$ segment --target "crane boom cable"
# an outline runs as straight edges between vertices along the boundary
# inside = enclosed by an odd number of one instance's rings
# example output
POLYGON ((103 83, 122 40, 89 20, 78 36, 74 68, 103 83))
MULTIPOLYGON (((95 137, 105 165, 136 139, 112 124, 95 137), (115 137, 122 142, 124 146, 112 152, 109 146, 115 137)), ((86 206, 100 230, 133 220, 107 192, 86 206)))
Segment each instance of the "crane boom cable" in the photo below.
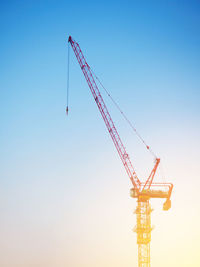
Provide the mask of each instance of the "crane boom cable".
POLYGON ((156 155, 150 147, 145 141, 136 129, 128 118, 125 114, 121 109, 119 106, 119 105, 113 98, 109 92, 104 86, 102 83, 91 68, 90 66, 90 68, 94 76, 106 93, 116 107, 118 109, 122 116, 129 125, 131 128, 135 133, 141 141, 150 152, 156 160, 157 156, 156 155))

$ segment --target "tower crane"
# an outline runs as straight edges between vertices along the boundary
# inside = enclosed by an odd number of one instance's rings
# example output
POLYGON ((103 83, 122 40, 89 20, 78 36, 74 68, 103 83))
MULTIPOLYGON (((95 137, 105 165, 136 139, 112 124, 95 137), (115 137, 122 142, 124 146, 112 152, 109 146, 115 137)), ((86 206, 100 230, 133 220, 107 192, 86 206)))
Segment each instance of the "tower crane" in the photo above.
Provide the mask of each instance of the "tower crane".
MULTIPOLYGON (((137 234, 138 254, 138 267, 150 267, 150 249, 151 233, 152 229, 151 224, 151 213, 152 211, 150 203, 150 198, 161 198, 165 199, 163 206, 163 210, 168 210, 171 206, 171 201, 170 199, 173 187, 173 184, 169 183, 152 183, 157 169, 160 162, 160 158, 156 158, 154 166, 146 182, 141 182, 136 173, 133 167, 132 163, 128 154, 123 144, 116 128, 95 81, 93 73, 85 58, 81 49, 78 43, 69 35, 68 41, 72 48, 87 82, 94 99, 99 110, 106 125, 108 131, 112 139, 121 160, 129 177, 132 184, 132 188, 130 190, 130 197, 137 199, 137 206, 135 211, 136 215, 136 225, 134 230, 137 234)), ((68 108, 67 106, 66 112, 68 112, 68 108)), ((148 145, 146 149, 149 149, 148 145)))

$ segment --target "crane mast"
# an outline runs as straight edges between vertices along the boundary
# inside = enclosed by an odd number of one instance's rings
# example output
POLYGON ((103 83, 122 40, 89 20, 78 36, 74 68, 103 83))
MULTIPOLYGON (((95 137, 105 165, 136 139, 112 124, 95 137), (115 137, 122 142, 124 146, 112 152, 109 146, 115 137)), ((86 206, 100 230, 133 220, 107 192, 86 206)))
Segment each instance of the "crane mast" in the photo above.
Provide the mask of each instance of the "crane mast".
POLYGON ((133 187, 130 191, 130 196, 137 199, 137 206, 135 211, 137 219, 137 224, 134 230, 137 234, 138 254, 138 267, 150 267, 150 249, 151 233, 152 229, 151 224, 151 214, 152 210, 149 201, 152 198, 162 198, 167 199, 163 205, 163 209, 167 210, 171 207, 171 203, 170 199, 173 185, 169 183, 152 183, 158 166, 160 162, 160 158, 156 158, 156 161, 154 167, 145 183, 141 183, 134 169, 128 154, 122 142, 117 130, 105 104, 97 85, 93 76, 92 71, 90 67, 87 63, 80 47, 78 43, 69 36, 68 41, 70 43, 83 73, 90 89, 96 103, 104 121, 122 162, 129 177, 132 183, 133 187))

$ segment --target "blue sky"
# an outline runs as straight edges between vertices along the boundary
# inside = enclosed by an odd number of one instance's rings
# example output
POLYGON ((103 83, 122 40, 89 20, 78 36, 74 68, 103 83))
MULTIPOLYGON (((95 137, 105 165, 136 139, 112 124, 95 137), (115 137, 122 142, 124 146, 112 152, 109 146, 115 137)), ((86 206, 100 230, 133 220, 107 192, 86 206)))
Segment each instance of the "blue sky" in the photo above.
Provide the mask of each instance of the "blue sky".
MULTIPOLYGON (((188 177, 191 176, 190 195, 195 195, 200 184, 198 177, 199 170, 200 90, 200 16, 200 5, 197 1, 0 1, 1 41, 0 45, 1 99, 0 111, 1 125, 1 166, 0 170, 1 210, 3 217, 1 224, 2 237, 0 247, 4 254, 0 261, 2 266, 68 266, 121 266, 126 258, 126 266, 131 266, 138 261, 131 253, 136 250, 136 237, 129 232, 134 223, 131 207, 135 205, 127 196, 130 184, 90 93, 72 50, 70 60, 70 80, 69 117, 65 116, 67 79, 67 41, 69 33, 79 43, 89 64, 145 139, 163 160, 167 180, 173 182, 177 188, 174 194, 174 210, 165 221, 171 229, 177 229, 184 217, 181 200, 188 191, 188 177), (82 251, 83 246, 95 256, 87 258, 82 251), (98 253, 101 242, 105 245, 102 260, 98 253), (177 225, 170 224, 174 214, 177 214, 177 225), (75 256, 77 250, 80 256, 80 262, 75 256), (102 236, 109 236, 109 240, 104 240, 102 236), (104 231, 98 230, 102 223, 104 231), (127 241, 129 248, 123 250, 127 241), (97 235, 97 241, 93 240, 93 235, 97 235), (95 206, 100 210, 96 215, 95 206), (115 213, 116 202, 119 208, 115 213), (110 257, 119 253, 119 257, 110 257), (120 245, 116 240, 121 240, 120 245)), ((152 165, 152 159, 146 153, 136 137, 131 133, 109 101, 105 99, 124 142, 142 179, 152 165)), ((175 255, 165 263, 171 265, 175 258, 180 258, 180 266, 186 266, 195 252, 191 250, 184 259, 179 255, 175 255)), ((156 252, 159 248, 155 241, 154 250, 154 266, 164 266, 161 256, 156 259, 156 252)), ((162 216, 157 215, 157 236, 161 232, 162 216)), ((199 210, 199 200, 197 198, 191 212, 199 210)), ((189 218, 185 223, 188 229, 193 225, 189 218)), ((183 200, 185 207, 191 208, 192 203, 183 200)), ((191 243, 191 233, 186 232, 186 239, 191 243)), ((170 246, 165 239, 166 250, 170 250, 170 246)), ((194 267, 198 266, 198 262, 194 260, 194 267)), ((200 217, 195 219, 198 226, 200 217)), ((186 245, 182 250, 189 251, 186 245)))

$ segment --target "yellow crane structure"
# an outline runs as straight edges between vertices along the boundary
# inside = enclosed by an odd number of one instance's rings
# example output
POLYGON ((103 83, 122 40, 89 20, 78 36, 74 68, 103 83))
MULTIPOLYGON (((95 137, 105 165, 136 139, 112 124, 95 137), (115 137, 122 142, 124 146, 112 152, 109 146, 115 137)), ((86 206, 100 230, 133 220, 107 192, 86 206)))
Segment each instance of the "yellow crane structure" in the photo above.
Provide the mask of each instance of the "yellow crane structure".
MULTIPOLYGON (((86 60, 78 43, 69 36, 68 41, 72 48, 87 82, 96 103, 104 121, 108 131, 112 139, 121 160, 130 179, 133 186, 130 191, 130 196, 137 199, 137 206, 135 211, 137 220, 136 226, 134 230, 137 234, 138 254, 138 267, 150 267, 150 249, 151 233, 152 229, 151 224, 151 213, 152 211, 150 203, 150 199, 155 198, 161 198, 165 199, 163 206, 163 210, 168 210, 171 206, 171 201, 170 199, 173 187, 172 183, 152 183, 157 169, 160 162, 159 158, 155 157, 155 164, 148 178, 145 183, 142 183, 138 177, 134 169, 129 156, 122 142, 117 130, 105 104, 95 80, 96 76, 91 69, 86 60)), ((147 149, 151 151, 142 138, 139 136, 141 138, 147 149)), ((68 114, 68 105, 66 111, 68 114)))

